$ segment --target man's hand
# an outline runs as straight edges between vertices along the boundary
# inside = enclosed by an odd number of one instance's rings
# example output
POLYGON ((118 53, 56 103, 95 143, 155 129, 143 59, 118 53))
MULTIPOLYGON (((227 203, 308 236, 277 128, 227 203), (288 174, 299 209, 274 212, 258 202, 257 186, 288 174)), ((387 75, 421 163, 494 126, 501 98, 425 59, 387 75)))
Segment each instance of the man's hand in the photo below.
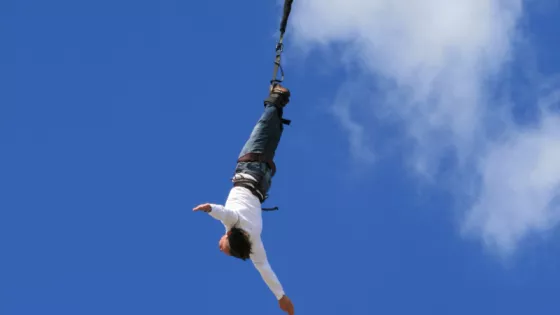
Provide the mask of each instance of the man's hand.
POLYGON ((292 303, 288 296, 284 295, 279 301, 279 305, 282 310, 290 315, 294 315, 294 308, 292 303))
POLYGON ((212 209, 211 205, 208 203, 204 203, 206 204, 202 204, 194 208, 193 211, 199 211, 210 212, 212 209))

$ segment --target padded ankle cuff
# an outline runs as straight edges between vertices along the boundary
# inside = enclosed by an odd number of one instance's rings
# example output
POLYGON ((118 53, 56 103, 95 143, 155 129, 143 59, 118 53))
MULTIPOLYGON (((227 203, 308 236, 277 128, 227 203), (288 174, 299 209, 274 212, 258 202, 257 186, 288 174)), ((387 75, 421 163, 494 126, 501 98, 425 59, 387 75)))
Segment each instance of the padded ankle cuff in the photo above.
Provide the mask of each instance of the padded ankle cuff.
POLYGON ((284 107, 289 101, 289 95, 277 93, 271 93, 268 98, 265 99, 264 104, 270 104, 274 105, 278 107, 284 107))

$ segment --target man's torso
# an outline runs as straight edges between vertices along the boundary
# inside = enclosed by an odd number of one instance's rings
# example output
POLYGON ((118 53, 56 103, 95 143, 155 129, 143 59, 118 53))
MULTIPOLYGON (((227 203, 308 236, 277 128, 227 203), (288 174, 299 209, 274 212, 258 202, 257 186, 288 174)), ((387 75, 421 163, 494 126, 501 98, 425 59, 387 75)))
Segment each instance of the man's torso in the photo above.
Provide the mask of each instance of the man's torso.
MULTIPOLYGON (((236 225, 247 232, 253 237, 260 236, 262 229, 262 212, 260 200, 248 189, 243 187, 233 187, 230 191, 229 195, 225 204, 225 207, 238 213, 239 219, 236 225)), ((225 227, 229 229, 230 227, 225 227)))

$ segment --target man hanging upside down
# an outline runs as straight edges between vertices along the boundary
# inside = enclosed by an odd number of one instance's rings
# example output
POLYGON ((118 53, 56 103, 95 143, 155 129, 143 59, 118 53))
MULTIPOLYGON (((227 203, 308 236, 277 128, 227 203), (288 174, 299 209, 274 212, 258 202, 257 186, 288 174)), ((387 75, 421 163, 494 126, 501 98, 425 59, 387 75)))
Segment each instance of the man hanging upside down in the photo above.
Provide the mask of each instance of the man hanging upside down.
POLYGON ((224 254, 244 260, 250 259, 270 289, 277 298, 280 308, 290 315, 294 315, 294 308, 291 301, 285 293, 282 286, 270 265, 261 239, 262 223, 262 210, 261 205, 267 197, 271 182, 276 170, 273 160, 283 131, 283 124, 289 122, 283 119, 283 109, 289 103, 290 91, 277 84, 272 86, 268 97, 264 102, 264 111, 254 128, 248 140, 245 144, 239 156, 233 179, 233 186, 224 205, 208 203, 199 205, 192 210, 197 211, 203 211, 224 224, 226 232, 219 241, 219 248, 224 254))

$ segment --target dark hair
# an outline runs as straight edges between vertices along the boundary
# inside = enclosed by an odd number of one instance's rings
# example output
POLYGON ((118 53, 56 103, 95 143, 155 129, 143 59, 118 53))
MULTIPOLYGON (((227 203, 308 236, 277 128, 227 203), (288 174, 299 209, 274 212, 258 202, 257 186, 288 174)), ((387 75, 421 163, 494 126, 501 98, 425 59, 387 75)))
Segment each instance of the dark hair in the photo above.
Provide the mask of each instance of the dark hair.
POLYGON ((252 248, 252 245, 246 232, 239 228, 235 227, 230 229, 229 234, 227 238, 229 243, 230 250, 230 254, 234 257, 244 260, 247 260, 250 256, 252 248))

